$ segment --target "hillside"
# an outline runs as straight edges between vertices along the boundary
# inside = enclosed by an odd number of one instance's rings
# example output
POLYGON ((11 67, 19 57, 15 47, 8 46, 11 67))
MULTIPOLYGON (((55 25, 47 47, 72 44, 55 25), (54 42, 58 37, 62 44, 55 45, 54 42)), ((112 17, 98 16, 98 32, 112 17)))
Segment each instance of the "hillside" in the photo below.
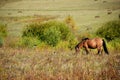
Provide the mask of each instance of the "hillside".
POLYGON ((74 10, 89 9, 87 10, 92 9, 109 9, 107 8, 112 9, 120 9, 119 3, 120 5, 120 0, 96 0, 98 1, 90 0, 33 0, 35 1, 31 0, 4 0, 6 1, 2 0, 1 2, 3 2, 0 4, 5 3, 5 5, 1 8, 4 9, 21 9, 36 10, 54 10, 52 11, 56 10, 54 11, 58 10, 56 11, 63 10, 70 10, 70 11, 74 10))
POLYGON ((18 1, 22 1, 20 0, 0 0, 0 7, 4 6, 5 4, 12 3, 18 1))
MULTIPOLYGON (((119 19, 118 15, 120 14, 120 0, 33 0, 35 1, 31 0, 2 0, 1 3, 1 4, 5 4, 0 7, 0 15, 2 18, 1 17, 0 22, 4 22, 3 21, 9 25, 10 27, 13 26, 23 26, 25 21, 29 22, 30 21, 36 21, 40 19, 40 17, 38 18, 28 18, 24 17, 23 19, 23 16, 33 16, 37 15, 38 16, 49 16, 56 17, 57 15, 57 19, 64 20, 67 16, 71 15, 75 21, 75 23, 79 29, 80 27, 79 32, 83 32, 87 30, 91 32, 94 30, 94 31, 104 23, 113 20, 117 20, 119 19), (15 18, 14 23, 11 24, 11 20, 12 21, 10 17, 18 17, 17 19, 15 18), (3 17, 6 17, 7 15, 8 19, 7 19, 3 17), (9 23, 10 21, 10 25, 9 23), (3 20, 4 19, 6 20, 3 20)), ((19 33, 19 30, 18 31, 19 33)))

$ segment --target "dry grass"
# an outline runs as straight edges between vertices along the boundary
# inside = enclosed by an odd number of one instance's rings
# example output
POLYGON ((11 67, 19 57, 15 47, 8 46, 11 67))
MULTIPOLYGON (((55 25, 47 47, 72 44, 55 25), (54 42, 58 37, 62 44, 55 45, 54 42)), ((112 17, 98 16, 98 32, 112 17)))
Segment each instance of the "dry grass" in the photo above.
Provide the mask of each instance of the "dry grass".
POLYGON ((119 65, 120 58, 120 54, 118 53, 112 53, 109 55, 104 55, 106 54, 101 55, 89 54, 90 55, 81 54, 75 55, 74 56, 73 51, 66 51, 68 52, 62 51, 56 51, 56 52, 52 50, 53 51, 46 50, 42 51, 33 49, 19 49, 5 48, 1 48, 0 51, 0 80, 119 80, 120 78, 120 74, 119 70, 120 64, 119 65))

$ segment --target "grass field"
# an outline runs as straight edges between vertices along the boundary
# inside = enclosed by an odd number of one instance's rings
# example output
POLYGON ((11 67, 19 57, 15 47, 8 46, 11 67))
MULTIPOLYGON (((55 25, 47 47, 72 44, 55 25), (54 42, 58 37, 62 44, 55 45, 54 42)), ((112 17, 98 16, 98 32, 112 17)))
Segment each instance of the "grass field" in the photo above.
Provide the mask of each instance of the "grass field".
POLYGON ((95 31, 105 23, 109 21, 115 20, 119 20, 120 10, 120 0, 1 0, 0 3, 0 23, 7 24, 7 27, 8 35, 5 39, 5 43, 3 47, 0 48, 0 80, 120 80, 120 52, 115 50, 110 50, 110 55, 103 54, 101 55, 96 55, 97 50, 92 50, 87 56, 84 51, 84 50, 80 53, 77 55, 74 54, 74 50, 70 50, 61 48, 61 49, 50 48, 45 46, 45 49, 35 47, 29 48, 22 48, 12 47, 15 46, 15 42, 18 42, 26 25, 33 23, 49 21, 50 20, 57 20, 64 21, 69 15, 73 17, 75 24, 77 28, 77 32, 76 33, 80 36, 85 33, 90 34, 94 34, 95 31))
POLYGON ((119 80, 120 78, 119 66, 120 56, 117 52, 113 53, 112 53, 109 55, 104 55, 106 54, 100 55, 91 54, 87 55, 83 54, 75 55, 70 51, 55 51, 57 52, 47 50, 45 51, 38 51, 34 49, 30 50, 31 49, 23 49, 1 48, 0 51, 0 75, 1 73, 0 78, 2 80, 119 80))
MULTIPOLYGON (((64 20, 67 16, 71 15, 75 21, 77 26, 81 29, 79 29, 80 32, 87 31, 86 29, 89 29, 92 33, 94 28, 94 31, 104 23, 108 21, 114 20, 118 20, 119 19, 118 15, 120 14, 120 8, 119 3, 120 5, 120 0, 97 0, 99 1, 91 0, 57 0, 34 0, 36 1, 28 0, 26 1, 22 0, 18 1, 12 0, 15 2, 10 2, 5 4, 5 5, 0 8, 0 16, 1 16, 4 18, 0 19, 1 22, 2 20, 2 23, 5 16, 6 17, 7 15, 8 19, 4 21, 10 26, 19 26, 17 25, 24 26, 22 21, 21 23, 21 18, 19 17, 28 16, 32 16, 34 17, 34 15, 53 16, 57 16, 57 19, 64 20), (11 16, 14 17, 18 17, 16 22, 14 19, 14 22, 11 24, 11 16), (99 18, 95 18, 95 16, 99 16, 99 18), (108 12, 111 12, 111 14, 108 14, 108 12), (15 24, 18 23, 20 24, 15 24)), ((25 18, 29 20, 29 19, 33 19, 34 20, 35 18, 25 18)), ((39 16, 38 20, 40 18, 39 16)), ((24 17, 23 21, 25 19, 24 17)), ((18 30, 17 32, 19 32, 18 30)))

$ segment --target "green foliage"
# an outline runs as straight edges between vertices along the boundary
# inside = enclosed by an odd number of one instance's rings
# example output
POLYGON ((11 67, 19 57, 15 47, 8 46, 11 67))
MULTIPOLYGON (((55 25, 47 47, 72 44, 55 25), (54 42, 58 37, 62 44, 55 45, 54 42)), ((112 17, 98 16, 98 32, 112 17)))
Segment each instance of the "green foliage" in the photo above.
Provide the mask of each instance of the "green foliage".
POLYGON ((6 37, 7 35, 7 26, 5 24, 1 24, 0 22, 0 36, 2 37, 6 37))
POLYGON ((25 46, 29 47, 33 47, 36 46, 40 43, 40 39, 39 41, 38 39, 34 37, 35 38, 31 37, 24 37, 19 41, 18 46, 20 46, 27 47, 25 46))
POLYGON ((2 37, 0 37, 0 47, 2 47, 4 42, 2 37))
POLYGON ((97 30, 97 35, 98 35, 105 38, 105 39, 109 41, 113 40, 117 38, 120 38, 120 21, 111 21, 105 24, 97 30))
POLYGON ((61 41, 68 41, 68 43, 71 39, 71 36, 74 36, 67 25, 65 23, 57 21, 47 21, 49 22, 41 23, 37 23, 28 25, 26 29, 23 31, 23 35, 21 36, 26 37, 36 37, 41 41, 47 43, 48 45, 55 46, 61 41))
POLYGON ((0 47, 2 47, 4 43, 4 37, 8 36, 7 35, 7 26, 5 24, 1 24, 0 22, 0 47))
POLYGON ((108 46, 111 50, 120 50, 120 21, 111 21, 109 22, 108 22, 98 29, 96 33, 99 37, 100 36, 104 38, 108 41, 109 41, 108 46))
POLYGON ((59 41, 60 41, 60 35, 61 37, 60 31, 55 28, 56 27, 50 27, 50 28, 45 30, 44 33, 44 38, 47 44, 48 44, 52 46, 56 46, 59 41))
POLYGON ((118 38, 116 39, 115 39, 109 42, 109 44, 113 50, 120 50, 120 39, 118 38))
POLYGON ((74 49, 75 46, 78 42, 74 35, 73 34, 69 34, 72 36, 69 36, 69 42, 68 46, 70 49, 74 49))

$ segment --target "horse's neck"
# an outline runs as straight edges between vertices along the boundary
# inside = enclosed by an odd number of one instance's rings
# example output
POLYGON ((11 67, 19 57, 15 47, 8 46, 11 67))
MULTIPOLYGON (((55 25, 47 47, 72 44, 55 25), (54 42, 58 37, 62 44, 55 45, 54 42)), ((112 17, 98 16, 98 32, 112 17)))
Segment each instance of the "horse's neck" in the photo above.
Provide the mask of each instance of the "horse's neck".
POLYGON ((78 45, 79 49, 80 48, 83 46, 83 42, 80 42, 78 45))

